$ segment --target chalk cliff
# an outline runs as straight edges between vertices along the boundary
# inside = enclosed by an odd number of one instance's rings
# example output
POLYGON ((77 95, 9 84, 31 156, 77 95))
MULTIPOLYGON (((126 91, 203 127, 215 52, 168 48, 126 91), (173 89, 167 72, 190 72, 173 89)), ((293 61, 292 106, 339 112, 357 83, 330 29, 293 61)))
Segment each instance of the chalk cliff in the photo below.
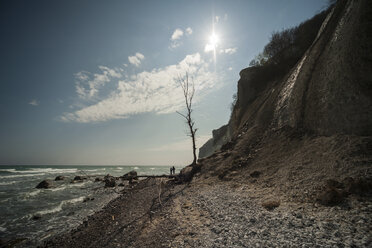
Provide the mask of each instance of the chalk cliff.
POLYGON ((372 56, 372 28, 371 23, 372 19, 371 4, 367 1, 351 1, 339 1, 336 5, 313 18, 309 24, 317 28, 317 32, 313 36, 313 40, 297 60, 288 60, 285 65, 254 66, 241 70, 238 84, 237 101, 228 124, 214 132, 213 138, 200 148, 199 158, 207 157, 231 141, 243 135, 257 137, 257 133, 262 133, 287 127, 319 135, 347 134, 352 135, 372 135, 372 56))

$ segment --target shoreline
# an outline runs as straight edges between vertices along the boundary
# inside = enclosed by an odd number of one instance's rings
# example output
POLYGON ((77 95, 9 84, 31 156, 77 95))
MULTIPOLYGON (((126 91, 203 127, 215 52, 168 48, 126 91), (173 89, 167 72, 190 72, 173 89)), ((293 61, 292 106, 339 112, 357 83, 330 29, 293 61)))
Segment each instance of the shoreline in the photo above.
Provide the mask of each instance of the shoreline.
POLYGON ((248 183, 244 183, 232 181, 222 181, 215 178, 203 178, 197 175, 191 183, 177 184, 156 179, 144 180, 132 189, 123 190, 122 195, 113 200, 100 211, 90 216, 77 228, 58 236, 50 238, 40 247, 209 247, 296 246, 311 247, 315 246, 328 247, 368 247, 371 243, 371 232, 368 228, 372 215, 371 198, 350 197, 349 203, 331 207, 324 206, 312 203, 303 203, 291 201, 284 195, 276 195, 269 189, 248 183), (261 204, 268 199, 275 199, 279 201, 279 206, 269 209, 261 204))

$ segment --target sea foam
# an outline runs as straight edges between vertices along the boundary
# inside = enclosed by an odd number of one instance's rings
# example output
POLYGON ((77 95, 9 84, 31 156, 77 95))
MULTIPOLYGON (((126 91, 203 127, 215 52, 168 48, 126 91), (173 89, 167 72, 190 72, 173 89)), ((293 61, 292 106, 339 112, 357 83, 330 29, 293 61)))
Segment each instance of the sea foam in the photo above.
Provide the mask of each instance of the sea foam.
POLYGON ((33 215, 28 217, 31 217, 35 215, 42 215, 54 213, 61 211, 64 205, 69 204, 74 204, 79 202, 83 202, 85 198, 86 197, 82 196, 80 197, 67 200, 61 201, 59 205, 53 208, 40 211, 37 212, 33 215))

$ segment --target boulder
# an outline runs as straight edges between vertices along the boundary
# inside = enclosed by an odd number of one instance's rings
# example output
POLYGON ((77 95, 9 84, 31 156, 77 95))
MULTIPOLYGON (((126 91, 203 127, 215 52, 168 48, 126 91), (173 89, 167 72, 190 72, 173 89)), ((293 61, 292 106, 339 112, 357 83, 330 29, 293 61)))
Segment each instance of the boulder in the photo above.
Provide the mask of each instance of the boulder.
POLYGON ((105 184, 105 187, 115 187, 116 185, 116 183, 115 178, 111 177, 109 177, 104 180, 105 184))
POLYGON ((113 176, 109 174, 107 174, 104 178, 104 180, 110 178, 114 177, 113 176))
POLYGON ((334 206, 343 202, 344 198, 344 195, 340 191, 335 188, 326 188, 323 192, 319 194, 318 199, 318 200, 322 205, 329 206, 334 206))
POLYGON ((63 176, 58 176, 55 178, 55 182, 56 181, 64 180, 66 178, 63 176))
POLYGON ((75 176, 73 180, 76 181, 80 181, 86 179, 85 177, 79 176, 75 176))
POLYGON ((137 179, 137 172, 134 170, 131 171, 123 175, 122 177, 124 180, 128 180, 137 179))
POLYGON ((95 177, 95 182, 99 182, 104 180, 103 179, 99 177, 97 177, 96 179, 95 177))
POLYGON ((35 214, 32 218, 32 220, 37 220, 41 219, 41 215, 39 214, 35 214))
POLYGON ((264 208, 268 210, 272 210, 278 207, 279 207, 280 203, 279 201, 275 200, 268 200, 270 201, 263 202, 262 205, 264 208))
POLYGON ((250 176, 254 178, 258 178, 260 176, 261 172, 257 171, 255 171, 251 173, 250 176))
POLYGON ((39 183, 36 187, 36 188, 41 189, 45 189, 52 188, 53 186, 52 182, 49 180, 43 180, 43 181, 39 183))
POLYGON ((186 167, 181 170, 179 175, 182 180, 187 182, 190 181, 191 181, 193 175, 192 172, 193 168, 192 166, 188 166, 186 167))
POLYGON ((193 177, 196 173, 200 171, 201 165, 197 164, 193 164, 195 165, 190 165, 182 169, 179 174, 179 179, 180 177, 181 181, 187 182, 191 181, 193 177))
POLYGON ((372 192, 372 182, 371 178, 357 178, 355 179, 351 177, 348 177, 344 179, 343 182, 345 186, 345 192, 346 194, 350 194, 361 195, 361 196, 371 194, 372 192))

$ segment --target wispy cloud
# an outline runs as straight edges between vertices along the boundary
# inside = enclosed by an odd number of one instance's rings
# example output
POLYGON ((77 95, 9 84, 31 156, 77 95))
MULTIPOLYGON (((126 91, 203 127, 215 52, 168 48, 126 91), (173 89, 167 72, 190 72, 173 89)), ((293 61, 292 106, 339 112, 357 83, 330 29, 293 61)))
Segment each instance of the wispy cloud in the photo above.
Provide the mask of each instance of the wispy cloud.
POLYGON ((28 104, 29 104, 33 106, 37 106, 41 103, 36 99, 32 99, 28 104))
POLYGON ((144 55, 138 52, 133 56, 128 56, 128 59, 129 63, 130 63, 138 67, 141 63, 141 61, 145 58, 144 55))
POLYGON ((215 16, 215 22, 218 23, 220 19, 220 16, 215 16))
POLYGON ((85 71, 81 71, 75 74, 76 83, 75 86, 76 91, 79 97, 83 99, 90 99, 94 97, 98 94, 99 89, 107 83, 113 78, 119 78, 123 76, 118 69, 111 69, 105 66, 98 66, 102 73, 95 73, 93 74, 89 72, 85 71))
POLYGON ((181 30, 183 29, 177 28, 173 33, 171 37, 171 40, 174 41, 179 39, 183 36, 184 32, 181 30))
POLYGON ((187 72, 193 76, 197 93, 195 101, 215 88, 216 81, 213 74, 209 68, 209 64, 202 59, 199 53, 195 53, 187 56, 177 64, 172 65, 162 68, 154 69, 151 71, 144 71, 127 78, 117 81, 117 88, 109 94, 107 98, 99 101, 92 105, 81 108, 77 111, 63 114, 60 119, 63 121, 68 121, 85 123, 92 122, 106 121, 114 119, 122 119, 135 114, 153 112, 159 114, 170 113, 184 108, 184 101, 182 93, 177 82, 177 78, 187 72))
POLYGON ((187 29, 185 30, 187 35, 191 35, 193 32, 192 28, 191 27, 187 27, 189 28, 185 28, 187 29))
POLYGON ((181 28, 179 28, 175 29, 170 39, 171 41, 171 43, 169 47, 171 50, 176 48, 183 44, 181 40, 185 33, 186 36, 192 35, 193 31, 191 27, 187 27, 184 32, 181 28))
POLYGON ((230 54, 229 55, 233 54, 237 52, 237 48, 235 47, 234 48, 230 48, 222 49, 221 48, 220 53, 230 54))

